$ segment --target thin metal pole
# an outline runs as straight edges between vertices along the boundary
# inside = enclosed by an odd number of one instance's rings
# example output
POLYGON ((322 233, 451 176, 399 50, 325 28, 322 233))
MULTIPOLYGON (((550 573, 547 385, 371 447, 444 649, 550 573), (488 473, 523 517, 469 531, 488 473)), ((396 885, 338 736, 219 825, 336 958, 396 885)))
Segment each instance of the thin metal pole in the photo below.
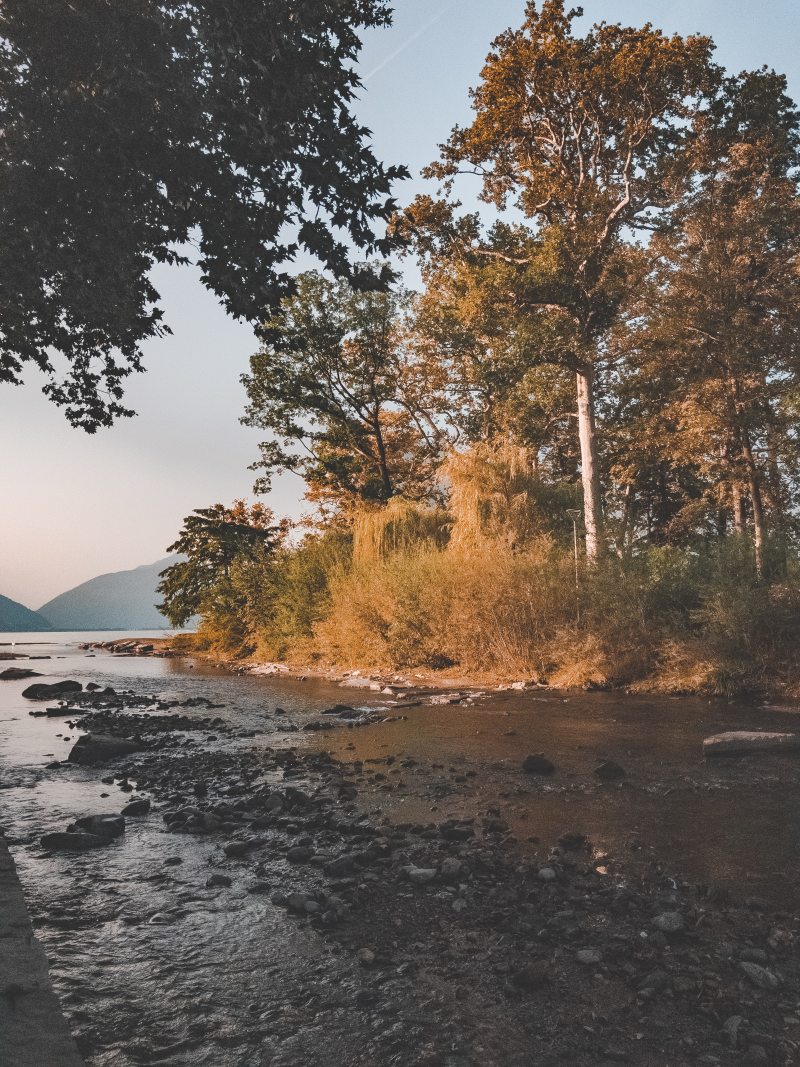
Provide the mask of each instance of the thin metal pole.
POLYGON ((579 587, 579 562, 578 553, 577 522, 573 517, 572 521, 573 525, 574 555, 575 571, 576 607, 576 620, 579 625, 580 622, 580 610, 579 587))

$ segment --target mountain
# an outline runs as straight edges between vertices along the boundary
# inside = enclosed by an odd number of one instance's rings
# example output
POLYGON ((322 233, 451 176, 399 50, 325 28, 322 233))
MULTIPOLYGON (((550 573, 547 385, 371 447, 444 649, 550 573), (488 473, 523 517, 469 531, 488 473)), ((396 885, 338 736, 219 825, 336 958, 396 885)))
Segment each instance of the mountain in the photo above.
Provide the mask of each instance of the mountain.
POLYGON ((46 603, 39 610, 53 625, 55 630, 150 630, 170 627, 168 620, 157 611, 155 605, 161 598, 156 589, 159 579, 159 572, 174 563, 178 557, 173 556, 131 570, 109 573, 94 578, 63 593, 46 603))
POLYGON ((4 596, 0 595, 0 632, 13 632, 46 631, 54 629, 51 623, 39 613, 32 611, 20 603, 4 596))

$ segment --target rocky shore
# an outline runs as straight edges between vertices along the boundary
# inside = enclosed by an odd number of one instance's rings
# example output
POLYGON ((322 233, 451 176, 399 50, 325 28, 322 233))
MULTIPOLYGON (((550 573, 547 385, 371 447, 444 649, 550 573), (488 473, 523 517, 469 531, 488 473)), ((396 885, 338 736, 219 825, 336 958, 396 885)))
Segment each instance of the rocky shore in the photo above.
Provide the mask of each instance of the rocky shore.
MULTIPOLYGON (((662 863, 634 867, 628 855, 603 852, 570 820, 568 803, 558 842, 543 856, 515 834, 500 807, 487 805, 473 770, 416 760, 391 752, 366 760, 345 760, 320 747, 283 742, 275 747, 214 715, 211 700, 165 701, 147 694, 103 688, 64 695, 56 711, 89 737, 74 745, 67 762, 49 765, 56 776, 71 762, 94 766, 109 790, 120 791, 119 814, 110 820, 91 811, 40 843, 48 851, 118 848, 132 822, 156 819, 175 843, 159 885, 183 864, 181 841, 202 840, 212 846, 212 861, 201 890, 218 898, 221 907, 241 893, 258 898, 321 945, 325 960, 312 975, 279 977, 263 1034, 263 1057, 230 1062, 296 1067, 309 1062, 407 1067, 515 1067, 628 1063, 655 1066, 767 1064, 786 1066, 800 1062, 800 927, 795 913, 706 885, 688 884, 662 863), (457 789, 463 817, 404 822, 381 813, 380 801, 389 794, 425 797, 437 781, 457 789)), ((386 721, 387 715, 337 705, 304 726, 338 732, 386 721)), ((548 782, 554 766, 545 754, 520 755, 519 782, 548 782)), ((157 914, 126 915, 125 923, 178 924, 187 907, 176 888, 176 901, 157 914)), ((132 1049, 133 1062, 171 1062, 154 1035, 142 1034, 132 1049)), ((602 789, 624 789, 625 768, 609 760, 593 769, 602 789)), ((283 736, 299 729, 278 707, 268 714, 283 736)))

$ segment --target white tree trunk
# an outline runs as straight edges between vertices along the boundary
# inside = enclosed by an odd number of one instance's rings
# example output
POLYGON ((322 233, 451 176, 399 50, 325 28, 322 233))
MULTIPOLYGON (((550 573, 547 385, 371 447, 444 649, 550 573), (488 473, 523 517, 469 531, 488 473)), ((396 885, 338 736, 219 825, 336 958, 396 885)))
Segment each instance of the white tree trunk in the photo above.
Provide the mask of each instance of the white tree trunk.
POLYGON ((584 518, 587 562, 594 563, 603 551, 603 526, 601 508, 600 480, 595 425, 593 385, 593 375, 590 367, 576 372, 578 423, 581 459, 584 506, 584 518))

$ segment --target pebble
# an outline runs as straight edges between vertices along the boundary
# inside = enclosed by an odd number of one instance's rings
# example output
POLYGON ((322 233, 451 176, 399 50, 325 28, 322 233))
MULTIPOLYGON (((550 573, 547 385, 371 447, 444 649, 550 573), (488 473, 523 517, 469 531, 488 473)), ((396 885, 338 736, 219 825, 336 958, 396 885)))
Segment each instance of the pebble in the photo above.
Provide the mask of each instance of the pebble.
POLYGON ((741 970, 754 985, 762 989, 777 989, 780 983, 778 977, 771 971, 755 963, 748 961, 741 961, 739 965, 741 970))
POLYGON ((594 949, 583 949, 576 952, 576 958, 579 963, 586 965, 595 965, 600 963, 602 958, 600 952, 594 949))
POLYGON ((431 882, 436 878, 437 872, 435 868, 423 868, 412 865, 408 865, 402 869, 408 880, 415 884, 420 885, 426 884, 431 882))
POLYGON ((653 926, 662 933, 669 935, 673 935, 682 932, 685 928, 685 921, 683 917, 679 912, 671 911, 666 911, 657 915, 652 921, 653 926))

